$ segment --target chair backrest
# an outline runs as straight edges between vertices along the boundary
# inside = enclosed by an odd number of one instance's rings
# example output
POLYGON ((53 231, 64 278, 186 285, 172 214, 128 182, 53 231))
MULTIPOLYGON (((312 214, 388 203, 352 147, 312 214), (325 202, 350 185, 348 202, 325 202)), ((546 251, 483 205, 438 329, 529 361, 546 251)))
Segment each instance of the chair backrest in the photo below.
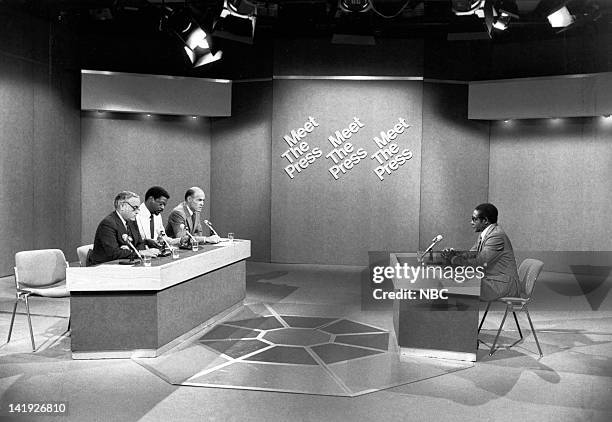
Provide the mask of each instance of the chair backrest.
POLYGON ((527 298, 530 298, 537 279, 543 267, 543 262, 535 259, 531 259, 527 258, 520 265, 518 270, 519 278, 525 294, 527 298))
POLYGON ((79 261, 81 267, 85 267, 86 265, 87 256, 90 250, 93 250, 93 244, 88 244, 90 245, 84 245, 77 248, 77 254, 79 261))
POLYGON ((62 251, 58 249, 46 249, 42 250, 21 251, 15 254, 15 279, 18 288, 21 284, 26 287, 43 287, 55 284, 66 279, 66 271, 67 263, 64 255, 62 251))

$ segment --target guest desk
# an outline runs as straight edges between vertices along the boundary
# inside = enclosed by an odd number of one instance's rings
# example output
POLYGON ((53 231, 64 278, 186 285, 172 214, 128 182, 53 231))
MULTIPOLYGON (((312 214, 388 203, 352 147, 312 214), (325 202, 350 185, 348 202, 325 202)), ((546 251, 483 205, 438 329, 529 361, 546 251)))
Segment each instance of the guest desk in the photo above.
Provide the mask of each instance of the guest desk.
POLYGON ((70 306, 72 355, 74 359, 118 358, 141 357, 155 357, 224 316, 242 304, 246 290, 246 274, 245 259, 250 257, 250 240, 236 240, 215 245, 202 245, 199 251, 181 250, 179 260, 166 257, 153 259, 150 268, 139 265, 122 265, 115 261, 92 267, 67 269, 67 286, 71 294, 70 306))
MULTIPOLYGON (((481 278, 474 277, 459 283, 452 278, 437 277, 431 278, 418 277, 413 284, 407 278, 393 278, 394 290, 409 289, 417 293, 415 299, 394 299, 394 328, 401 355, 413 355, 470 361, 476 361, 479 300, 481 278), (419 293, 421 289, 431 289, 436 290, 447 289, 447 299, 437 298, 420 298, 419 293)), ((392 253, 390 257, 390 267, 398 265, 419 266, 416 253, 392 253)))

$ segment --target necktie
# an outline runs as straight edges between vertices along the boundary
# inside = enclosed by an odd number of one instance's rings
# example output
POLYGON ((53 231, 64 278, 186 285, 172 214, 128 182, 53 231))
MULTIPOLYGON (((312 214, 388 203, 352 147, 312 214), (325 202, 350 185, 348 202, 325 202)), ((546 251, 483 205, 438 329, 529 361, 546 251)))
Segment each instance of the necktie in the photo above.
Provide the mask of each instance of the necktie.
POLYGON ((154 216, 155 215, 151 214, 150 219, 150 237, 151 239, 155 239, 154 216))
POLYGON ((481 236, 480 238, 479 236, 479 241, 477 249, 478 252, 482 251, 481 250, 483 241, 481 236))
POLYGON ((192 215, 192 221, 191 230, 192 234, 195 233, 196 220, 196 216, 195 211, 192 215))

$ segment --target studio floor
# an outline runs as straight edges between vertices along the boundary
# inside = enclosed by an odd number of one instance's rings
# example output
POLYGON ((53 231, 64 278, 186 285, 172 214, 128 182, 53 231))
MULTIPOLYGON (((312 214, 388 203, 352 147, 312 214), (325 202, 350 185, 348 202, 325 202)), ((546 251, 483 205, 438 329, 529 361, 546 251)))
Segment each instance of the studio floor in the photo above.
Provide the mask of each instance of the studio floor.
MULTIPOLYGON (((612 299, 609 294, 612 277, 597 278, 545 272, 539 278, 530 310, 545 356, 540 358, 524 317, 519 317, 527 339, 509 350, 500 349, 491 358, 482 346, 475 364, 449 370, 425 371, 423 376, 407 378, 404 383, 375 391, 350 394, 325 395, 324 388, 298 392, 264 391, 223 386, 211 387, 209 380, 199 385, 174 385, 140 360, 72 360, 70 356, 70 337, 66 336, 70 299, 33 298, 30 306, 38 351, 32 354, 24 309, 20 306, 11 342, 5 345, 14 295, 13 277, 0 278, 0 418, 8 420, 134 421, 180 420, 233 421, 290 421, 447 420, 612 421, 612 299), (67 403, 68 414, 56 417, 12 415, 6 412, 10 403, 67 403)), ((247 263, 247 294, 244 310, 265 309, 270 313, 256 312, 250 320, 237 318, 229 327, 250 324, 254 318, 281 315, 275 319, 294 327, 297 323, 283 317, 298 310, 311 318, 323 318, 320 309, 335 310, 337 319, 320 322, 324 332, 333 336, 348 336, 341 342, 350 344, 354 350, 377 350, 379 342, 360 343, 353 332, 340 332, 346 324, 361 323, 373 328, 361 332, 373 339, 391 328, 391 308, 362 311, 361 294, 362 267, 326 266, 247 263)), ((316 353, 304 354, 304 365, 312 356, 325 369, 336 364, 334 354, 325 352, 332 346, 317 346, 322 340, 313 340, 316 353)), ((504 312, 498 309, 489 313, 482 335, 485 341, 491 339, 504 312)), ((289 336, 278 341, 309 349, 309 344, 294 330, 284 330, 289 336)), ((502 338, 502 343, 511 343, 518 334, 511 320, 502 338)), ((213 331, 204 335, 200 343, 218 344, 213 331)), ((282 360, 284 355, 262 355, 259 360, 282 360)), ((271 334, 263 334, 264 341, 277 341, 271 334)), ((365 365, 354 365, 354 372, 362 371, 365 365)), ((290 376, 282 375, 283 379, 298 385, 290 376)))

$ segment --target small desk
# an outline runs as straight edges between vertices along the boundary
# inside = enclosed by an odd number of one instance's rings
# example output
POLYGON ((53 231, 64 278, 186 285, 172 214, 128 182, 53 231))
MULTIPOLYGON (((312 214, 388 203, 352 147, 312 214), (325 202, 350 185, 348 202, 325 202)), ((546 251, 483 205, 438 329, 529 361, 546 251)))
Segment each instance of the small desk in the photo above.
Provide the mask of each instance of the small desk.
MULTIPOLYGON (((479 302, 481 278, 471 277, 460 284, 452 278, 437 277, 431 278, 417 278, 414 283, 404 278, 399 279, 395 277, 393 281, 395 292, 405 289, 416 291, 423 289, 448 289, 448 299, 421 298, 411 299, 394 299, 394 328, 401 355, 414 355, 457 360, 476 361, 479 302)), ((392 253, 390 257, 390 266, 400 265, 419 266, 416 253, 392 253)))
POLYGON ((150 267, 139 265, 120 265, 117 260, 92 267, 71 267, 67 269, 67 286, 72 295, 70 300, 72 357, 76 359, 155 357, 219 319, 240 305, 246 294, 246 268, 245 261, 250 255, 250 240, 237 240, 213 245, 201 245, 199 251, 181 250, 179 259, 174 260, 170 257, 154 258, 150 267))

